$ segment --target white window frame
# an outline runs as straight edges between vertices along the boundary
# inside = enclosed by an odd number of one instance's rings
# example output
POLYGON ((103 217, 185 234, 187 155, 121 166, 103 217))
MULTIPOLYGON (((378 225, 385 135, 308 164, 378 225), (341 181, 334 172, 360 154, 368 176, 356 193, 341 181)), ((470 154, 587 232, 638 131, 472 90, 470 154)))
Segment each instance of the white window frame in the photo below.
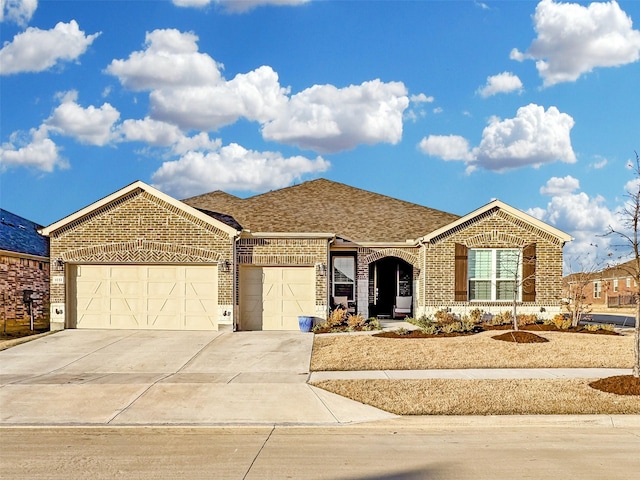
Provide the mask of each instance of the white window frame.
POLYGON ((627 289, 631 288, 631 277, 627 277, 626 280, 626 287, 627 289))
POLYGON ((619 282, 617 278, 616 278, 614 279, 613 280, 613 292, 618 292, 619 284, 619 282))
POLYGON ((593 298, 601 298, 602 288, 601 282, 599 281, 594 281, 593 290, 593 298))
POLYGON ((332 291, 333 297, 342 295, 336 295, 336 285, 352 285, 352 289, 353 295, 346 299, 351 302, 355 302, 356 290, 356 268, 357 268, 355 256, 351 255, 334 255, 331 259, 332 291), (336 259, 350 259, 353 263, 353 281, 348 282, 344 281, 336 281, 335 276, 335 263, 336 259))
POLYGON ((470 302, 499 302, 512 303, 514 298, 502 299, 498 299, 498 282, 516 282, 517 286, 517 296, 516 301, 521 301, 522 295, 522 250, 511 248, 475 248, 469 249, 468 258, 468 297, 470 302), (498 266, 498 251, 510 251, 517 255, 518 262, 517 269, 517 279, 513 276, 497 278, 498 266), (491 272, 490 277, 472 277, 472 258, 475 252, 480 251, 491 251, 491 272), (474 290, 472 286, 474 282, 486 282, 490 282, 491 290, 490 298, 473 298, 473 294, 474 290))

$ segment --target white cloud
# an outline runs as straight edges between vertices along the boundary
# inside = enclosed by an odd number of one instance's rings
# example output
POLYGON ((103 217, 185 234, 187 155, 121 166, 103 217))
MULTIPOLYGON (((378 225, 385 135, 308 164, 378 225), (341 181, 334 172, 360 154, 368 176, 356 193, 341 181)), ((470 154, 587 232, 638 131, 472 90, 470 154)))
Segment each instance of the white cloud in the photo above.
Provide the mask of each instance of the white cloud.
POLYGON ((511 58, 521 61, 527 58, 536 60, 536 66, 545 86, 577 80, 581 75, 589 72, 598 67, 610 67, 623 65, 637 61, 640 57, 640 31, 633 29, 632 20, 619 6, 615 1, 604 3, 592 3, 587 6, 571 3, 556 3, 551 0, 542 0, 537 6, 534 18, 537 37, 524 54, 515 49, 511 53, 511 58))
POLYGON ((615 211, 610 210, 605 203, 605 199, 599 195, 592 197, 583 192, 577 193, 560 193, 552 198, 545 208, 538 208, 527 211, 537 218, 548 223, 573 236, 574 240, 566 245, 564 249, 564 256, 568 259, 584 258, 588 254, 594 254, 601 257, 605 257, 611 244, 611 237, 603 237, 609 226, 619 228, 619 219, 615 211))
POLYGON ((122 137, 122 141, 139 142, 143 142, 151 146, 164 147, 175 144, 183 135, 177 126, 146 117, 141 120, 129 119, 125 120, 118 128, 118 132, 122 137))
POLYGON ((516 91, 521 92, 523 88, 523 85, 519 77, 510 72, 501 72, 503 73, 488 77, 486 85, 478 90, 478 93, 484 98, 495 95, 499 93, 508 93, 516 91))
POLYGON ((120 113, 108 103, 104 103, 101 107, 90 106, 85 109, 76 103, 78 92, 72 91, 63 95, 61 104, 55 109, 53 113, 44 123, 48 129, 63 135, 73 137, 80 142, 100 146, 107 145, 113 138, 113 129, 115 122, 120 118, 120 113))
POLYGON ((19 25, 20 26, 24 26, 29 22, 38 6, 38 0, 0 0, 0 22, 6 21, 10 21, 19 25))
POLYGON ((19 133, 15 132, 10 136, 10 141, 5 143, 0 146, 0 172, 12 167, 28 167, 33 168, 47 172, 52 172, 56 167, 61 168, 67 168, 68 164, 59 154, 59 149, 55 143, 48 137, 48 132, 45 126, 38 129, 31 129, 30 134, 30 138, 27 142, 23 139, 19 138, 19 133))
POLYGON ((260 152, 248 150, 234 143, 209 152, 188 152, 178 160, 166 162, 153 174, 152 180, 158 188, 178 198, 182 198, 218 189, 226 190, 259 191, 285 187, 306 174, 326 171, 331 164, 320 156, 313 160, 300 156, 284 157, 278 152, 260 152))
POLYGON ((411 95, 410 100, 411 102, 416 103, 433 103, 435 99, 434 98, 433 96, 428 96, 423 93, 422 93, 415 95, 411 95))
POLYGON ((484 130, 480 144, 467 153, 468 143, 462 136, 430 136, 423 139, 418 146, 427 155, 439 156, 445 160, 463 160, 469 165, 469 172, 480 167, 499 172, 529 166, 538 167, 544 164, 556 162, 575 163, 576 157, 571 145, 570 132, 574 124, 573 118, 567 114, 562 113, 555 107, 549 107, 546 112, 542 106, 532 104, 519 108, 515 118, 502 120, 496 117, 490 119, 489 124, 484 130))
POLYGON ((227 82, 222 80, 219 84, 196 87, 174 88, 154 90, 150 96, 152 116, 158 119, 177 124, 184 129, 195 128, 205 130, 216 130, 222 126, 234 123, 241 117, 254 121, 265 122, 277 116, 287 101, 286 90, 279 85, 277 73, 267 66, 263 66, 246 74, 239 74, 233 79, 227 82))
POLYGON ((425 154, 439 157, 446 161, 453 160, 460 160, 469 161, 473 160, 469 147, 469 143, 464 137, 453 135, 444 136, 438 135, 430 135, 429 137, 423 138, 419 145, 419 149, 425 154))
POLYGON ((232 13, 243 13, 251 10, 257 7, 270 5, 277 6, 297 6, 308 2, 311 0, 173 0, 174 4, 181 7, 191 7, 202 8, 212 3, 223 6, 226 11, 232 13))
POLYGON ((557 177, 553 177, 548 180, 545 186, 540 188, 540 192, 542 195, 553 196, 569 194, 580 188, 580 184, 579 180, 569 175, 562 178, 557 177))
POLYGON ((52 30, 42 30, 31 27, 14 37, 13 41, 5 44, 0 51, 0 74, 5 75, 27 72, 39 72, 50 68, 62 61, 73 61, 83 54, 86 50, 100 34, 100 32, 86 36, 79 28, 78 24, 74 19, 67 23, 58 23, 52 30))
POLYGON ((113 60, 105 72, 118 77, 122 85, 133 90, 148 90, 173 87, 195 87, 221 83, 220 66, 207 54, 199 53, 197 43, 198 37, 190 32, 183 33, 175 29, 161 29, 145 33, 146 50, 133 52, 127 60, 113 60))
POLYGON ((278 112, 278 116, 264 125, 262 131, 264 139, 297 145, 302 148, 311 149, 321 152, 333 152, 352 149, 361 144, 373 144, 383 142, 395 144, 401 140, 403 127, 402 116, 409 103, 405 86, 400 82, 384 83, 378 79, 340 89, 332 85, 316 85, 292 96, 284 108, 278 112))

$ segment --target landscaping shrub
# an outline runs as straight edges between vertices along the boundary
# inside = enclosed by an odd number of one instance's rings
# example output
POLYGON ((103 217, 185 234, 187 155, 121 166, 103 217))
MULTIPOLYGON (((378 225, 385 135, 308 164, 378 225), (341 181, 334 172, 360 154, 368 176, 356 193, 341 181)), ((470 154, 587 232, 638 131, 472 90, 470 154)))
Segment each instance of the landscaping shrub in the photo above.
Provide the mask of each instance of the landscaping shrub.
POLYGON ((563 330, 568 330, 571 325, 571 319, 566 317, 561 314, 557 314, 551 319, 545 321, 545 324, 551 324, 556 326, 556 328, 563 330))

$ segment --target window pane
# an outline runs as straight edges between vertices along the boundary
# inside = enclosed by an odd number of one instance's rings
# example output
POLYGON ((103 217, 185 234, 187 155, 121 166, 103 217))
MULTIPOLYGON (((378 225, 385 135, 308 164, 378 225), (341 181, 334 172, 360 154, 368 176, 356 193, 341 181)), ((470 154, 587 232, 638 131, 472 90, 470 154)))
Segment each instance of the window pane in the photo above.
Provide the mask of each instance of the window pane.
POLYGON ((469 253, 469 278, 480 278, 489 279, 491 278, 492 262, 492 250, 471 250, 469 253))
POLYGON ((334 271, 334 282, 355 282, 355 261, 354 257, 336 257, 333 259, 334 271))
POLYGON ((514 278, 518 271, 519 252, 516 250, 496 250, 497 258, 497 278, 514 278))
POLYGON ((334 290, 335 296, 342 296, 347 297, 348 300, 352 300, 355 298, 354 293, 354 284, 349 284, 344 283, 342 284, 334 284, 334 290))
POLYGON ((470 281, 470 285, 469 294, 471 300, 491 300, 491 281, 470 281))
POLYGON ((514 296, 514 292, 515 282, 511 281, 498 281, 496 285, 496 300, 513 300, 514 296))

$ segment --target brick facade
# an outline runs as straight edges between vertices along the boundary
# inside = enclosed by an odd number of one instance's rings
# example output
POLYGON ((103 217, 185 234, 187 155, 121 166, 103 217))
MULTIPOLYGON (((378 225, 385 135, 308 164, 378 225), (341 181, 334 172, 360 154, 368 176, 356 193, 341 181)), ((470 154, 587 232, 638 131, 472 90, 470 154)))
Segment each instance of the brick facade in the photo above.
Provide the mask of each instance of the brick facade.
MULTIPOLYGON (((95 210, 89 215, 67 224, 50 235, 51 276, 63 276, 64 272, 55 260, 60 259, 65 263, 168 263, 233 264, 234 240, 224 231, 145 191, 136 190, 115 201, 95 210)), ((233 268, 218 268, 218 308, 221 313, 230 312, 229 322, 233 314, 233 268)), ((66 278, 64 284, 52 283, 51 288, 52 311, 66 304, 66 283, 70 280, 66 278)), ((64 321, 52 315, 52 329, 64 328, 64 321)))
POLYGON ((1 252, 0 257, 0 292, 2 292, 0 299, 0 311, 4 322, 30 323, 31 318, 29 307, 23 300, 23 290, 32 290, 32 309, 35 322, 49 323, 49 259, 9 252, 1 252))
POLYGON ((469 302, 455 301, 454 271, 455 259, 455 244, 461 244, 469 248, 516 248, 521 249, 532 244, 536 244, 535 302, 518 302, 520 312, 543 314, 545 316, 551 316, 560 311, 562 284, 562 241, 556 237, 540 230, 533 225, 500 210, 491 210, 424 245, 420 252, 420 262, 424 267, 419 279, 421 303, 417 314, 430 314, 441 308, 448 308, 458 313, 465 313, 473 307, 495 314, 512 308, 513 302, 469 302))

